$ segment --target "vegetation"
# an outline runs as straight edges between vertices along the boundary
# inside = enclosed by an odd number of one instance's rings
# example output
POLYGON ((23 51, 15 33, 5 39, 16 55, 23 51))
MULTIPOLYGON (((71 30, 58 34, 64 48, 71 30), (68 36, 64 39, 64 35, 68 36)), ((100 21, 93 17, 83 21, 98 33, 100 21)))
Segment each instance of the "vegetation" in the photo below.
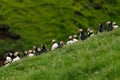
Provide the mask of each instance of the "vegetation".
POLYGON ((118 43, 120 43, 120 34, 119 30, 114 31, 109 33, 97 34, 99 35, 90 38, 85 41, 86 42, 81 42, 81 41, 72 45, 68 45, 54 51, 49 52, 45 54, 31 58, 24 59, 19 62, 12 64, 9 66, 0 68, 0 80, 119 80, 120 78, 120 62, 119 64, 120 59, 120 55, 119 53, 120 47, 118 43))
POLYGON ((6 39, 0 39, 0 46, 1 44, 0 50, 0 54, 3 53, 8 50, 12 49, 17 50, 28 49, 32 47, 33 45, 37 45, 40 46, 42 42, 43 43, 47 44, 48 48, 50 45, 50 43, 53 38, 57 39, 58 41, 61 40, 67 40, 67 36, 72 34, 76 34, 78 29, 79 28, 83 28, 85 29, 89 27, 95 30, 97 29, 97 26, 99 22, 104 22, 104 23, 108 20, 116 21, 119 24, 120 19, 119 21, 120 16, 118 16, 120 12, 119 7, 120 1, 118 0, 41 0, 0 0, 0 24, 6 24, 10 26, 10 30, 8 30, 12 33, 19 34, 21 37, 21 39, 17 40, 13 40, 8 38, 6 39))

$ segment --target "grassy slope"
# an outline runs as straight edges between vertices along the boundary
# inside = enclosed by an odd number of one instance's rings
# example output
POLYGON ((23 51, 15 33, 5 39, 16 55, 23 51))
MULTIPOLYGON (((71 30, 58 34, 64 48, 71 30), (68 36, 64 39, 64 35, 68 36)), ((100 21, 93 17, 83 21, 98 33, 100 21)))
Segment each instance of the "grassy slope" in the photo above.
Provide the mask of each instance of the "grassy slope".
POLYGON ((120 47, 118 43, 120 43, 120 34, 119 30, 113 31, 114 32, 100 34, 97 36, 92 37, 88 39, 84 42, 80 42, 76 44, 66 46, 60 49, 55 50, 43 55, 32 58, 25 59, 20 61, 20 62, 13 64, 6 68, 1 68, 0 71, 0 80, 119 80, 120 78, 120 62, 119 64, 120 59, 120 55, 119 53, 120 47))
MULTIPOLYGON (((2 5, 1 14, 2 20, 0 20, 0 23, 6 23, 10 25, 11 27, 11 31, 13 31, 19 34, 21 34, 22 38, 22 40, 18 41, 16 41, 17 45, 13 43, 12 44, 14 45, 11 45, 12 48, 17 46, 17 48, 22 48, 20 47, 27 48, 31 47, 31 45, 36 44, 38 44, 40 47, 41 43, 43 43, 50 44, 50 43, 53 38, 57 38, 59 40, 62 38, 66 38, 64 37, 68 36, 68 33, 72 33, 76 31, 77 30, 76 25, 75 27, 71 21, 67 21, 73 16, 73 10, 70 3, 72 2, 70 1, 64 1, 58 2, 58 0, 50 0, 52 1, 46 0, 43 1, 39 0, 34 0, 36 1, 30 0, 25 0, 21 3, 17 1, 19 0, 14 0, 10 1, 9 0, 5 1, 1 1, 0 4, 2 5), (20 43, 21 45, 21 46, 19 45, 20 43), (64 34, 66 35, 63 35, 64 34)), ((1 41, 1 44, 5 44, 7 41, 1 41)), ((8 39, 8 45, 10 43, 8 39)))
POLYGON ((118 25, 120 20, 119 19, 120 17, 118 16, 120 12, 118 7, 120 3, 120 1, 118 0, 94 0, 96 1, 90 0, 60 0, 35 0, 0 0, 0 23, 4 23, 10 25, 11 28, 10 31, 13 32, 20 34, 21 34, 22 39, 18 41, 9 40, 0 40, 0 45, 2 45, 2 47, 0 49, 0 53, 2 53, 7 50, 12 49, 27 49, 31 47, 32 45, 36 44, 39 46, 43 43, 50 44, 51 40, 54 38, 56 38, 58 40, 67 40, 67 38, 66 38, 68 35, 75 34, 78 28, 81 27, 87 29, 85 28, 90 27, 94 29, 97 29, 97 26, 99 22, 104 22, 107 20, 112 20, 117 21, 118 25), (95 10, 94 7, 95 5, 99 5, 103 7, 102 8, 98 10, 95 10), (76 22, 79 24, 74 24, 74 22, 76 22), (77 14, 74 13, 77 12, 77 14))

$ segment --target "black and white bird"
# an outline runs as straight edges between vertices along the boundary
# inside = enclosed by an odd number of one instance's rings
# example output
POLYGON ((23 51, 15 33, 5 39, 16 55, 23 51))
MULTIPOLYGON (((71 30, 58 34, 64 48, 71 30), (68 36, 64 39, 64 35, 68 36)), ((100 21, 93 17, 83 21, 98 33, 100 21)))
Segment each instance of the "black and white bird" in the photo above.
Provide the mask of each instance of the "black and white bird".
POLYGON ((80 38, 82 41, 86 40, 86 36, 83 29, 79 29, 80 37, 80 38))
POLYGON ((100 33, 104 31, 104 27, 101 22, 100 24, 99 22, 98 29, 98 33, 100 33))
POLYGON ((59 44, 59 48, 63 47, 65 45, 64 41, 60 41, 59 44))
POLYGON ((32 57, 35 56, 32 50, 29 50, 28 53, 28 57, 32 57))
POLYGON ((12 63, 15 62, 19 61, 20 60, 19 53, 18 51, 15 51, 14 56, 14 60, 13 58, 12 63))
POLYGON ((112 22, 112 25, 114 29, 117 29, 119 27, 116 22, 112 22))
POLYGON ((10 52, 6 54, 8 55, 5 57, 6 59, 4 63, 5 68, 6 67, 10 65, 13 59, 12 60, 13 53, 10 52))
POLYGON ((114 29, 112 23, 112 21, 108 21, 106 22, 107 26, 107 31, 112 31, 114 29))
POLYGON ((73 37, 71 36, 69 36, 69 39, 66 44, 68 45, 69 44, 73 44, 74 42, 73 41, 73 37))
POLYGON ((78 41, 78 36, 77 35, 73 35, 73 43, 79 42, 78 41))
POLYGON ((45 44, 42 44, 41 51, 39 52, 44 53, 48 51, 48 50, 45 44))
POLYGON ((90 37, 94 36, 93 30, 91 29, 89 29, 87 30, 88 34, 87 36, 90 37))
POLYGON ((51 50, 53 50, 57 49, 59 45, 58 44, 55 39, 51 41, 53 42, 52 43, 51 50))

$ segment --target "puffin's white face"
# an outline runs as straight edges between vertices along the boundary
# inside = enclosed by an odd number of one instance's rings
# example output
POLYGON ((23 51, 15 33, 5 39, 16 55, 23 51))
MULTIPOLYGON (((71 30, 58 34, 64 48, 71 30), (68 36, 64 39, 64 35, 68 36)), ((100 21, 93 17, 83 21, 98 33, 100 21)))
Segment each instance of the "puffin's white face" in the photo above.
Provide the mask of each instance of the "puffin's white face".
POLYGON ((33 46, 34 50, 36 47, 37 46, 33 46))
POLYGON ((13 54, 16 56, 20 53, 17 51, 13 54))
POLYGON ((41 51, 41 49, 39 48, 36 50, 41 51))
POLYGON ((26 54, 29 52, 25 51, 25 55, 26 54))
POLYGON ((32 53, 32 50, 29 50, 29 53, 32 53))

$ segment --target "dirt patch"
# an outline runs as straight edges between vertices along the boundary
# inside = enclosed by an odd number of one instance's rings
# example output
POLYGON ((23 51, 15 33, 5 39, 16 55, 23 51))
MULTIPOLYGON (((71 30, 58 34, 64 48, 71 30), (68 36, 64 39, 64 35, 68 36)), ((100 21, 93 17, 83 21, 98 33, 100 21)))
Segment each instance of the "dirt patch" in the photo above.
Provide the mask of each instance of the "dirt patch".
POLYGON ((0 55, 0 67, 4 65, 4 61, 5 61, 4 55, 0 55))
POLYGON ((5 24, 1 24, 0 27, 0 39, 4 39, 2 40, 7 39, 11 39, 16 40, 20 39, 20 35, 13 32, 11 32, 9 31, 10 27, 9 26, 5 24))

